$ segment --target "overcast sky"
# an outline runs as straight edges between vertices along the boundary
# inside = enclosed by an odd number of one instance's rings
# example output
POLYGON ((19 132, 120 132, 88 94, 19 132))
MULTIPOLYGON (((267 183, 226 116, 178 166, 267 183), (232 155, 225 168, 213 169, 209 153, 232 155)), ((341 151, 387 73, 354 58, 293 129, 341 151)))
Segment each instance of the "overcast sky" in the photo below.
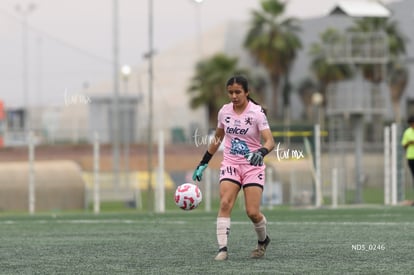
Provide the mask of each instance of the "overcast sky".
MULTIPOLYGON (((111 77, 111 69, 107 64, 112 58, 112 0, 0 0, 0 98, 4 100, 8 106, 22 106, 22 28, 21 23, 22 13, 15 10, 18 4, 24 11, 32 2, 37 7, 27 16, 30 28, 29 43, 29 100, 33 105, 46 103, 57 104, 64 102, 60 99, 64 89, 80 90, 85 82, 92 86, 95 82, 111 77)), ((204 0, 202 4, 197 4, 192 0, 154 0, 154 48, 161 51, 197 34, 199 23, 203 31, 227 21, 244 21, 250 19, 250 11, 259 8, 259 0, 204 0)), ((148 0, 119 0, 120 12, 120 64, 137 65, 143 61, 143 55, 148 49, 148 0)), ((324 16, 338 0, 289 0, 287 6, 286 15, 304 18, 324 16)))

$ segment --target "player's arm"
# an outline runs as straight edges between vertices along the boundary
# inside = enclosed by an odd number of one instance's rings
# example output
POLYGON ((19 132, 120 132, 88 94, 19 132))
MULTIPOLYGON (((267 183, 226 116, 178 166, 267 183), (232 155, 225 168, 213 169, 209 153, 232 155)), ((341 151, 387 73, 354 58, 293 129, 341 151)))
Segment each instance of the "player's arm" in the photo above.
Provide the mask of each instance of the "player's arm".
POLYGON ((404 142, 406 143, 402 143, 404 149, 407 149, 410 144, 408 143, 410 142, 404 142))
POLYGON ((268 151, 269 152, 273 150, 275 146, 275 144, 273 136, 271 130, 268 128, 261 131, 261 135, 263 140, 263 145, 262 147, 266 148, 268 151))
POLYGON ((196 168, 193 174, 192 179, 195 181, 201 181, 203 172, 207 167, 210 160, 214 154, 215 154, 224 138, 225 133, 223 128, 217 128, 212 141, 211 141, 209 146, 198 166, 196 168))
POLYGON ((216 128, 216 130, 213 138, 208 148, 208 152, 212 155, 214 155, 220 146, 222 141, 223 141, 225 133, 223 128, 216 128))
POLYGON ((402 139, 402 142, 401 143, 404 148, 405 149, 409 148, 407 147, 414 144, 414 141, 409 139, 408 135, 405 132, 402 139))
POLYGON ((404 144, 403 145, 404 149, 407 149, 409 146, 414 144, 414 141, 412 140, 410 141, 409 141, 404 144))
POLYGON ((253 152, 249 152, 249 153, 245 155, 245 157, 251 165, 256 166, 262 166, 264 157, 271 151, 274 149, 275 143, 274 145, 274 140, 271 132, 269 128, 268 128, 261 131, 261 136, 263 140, 263 144, 261 148, 253 152))

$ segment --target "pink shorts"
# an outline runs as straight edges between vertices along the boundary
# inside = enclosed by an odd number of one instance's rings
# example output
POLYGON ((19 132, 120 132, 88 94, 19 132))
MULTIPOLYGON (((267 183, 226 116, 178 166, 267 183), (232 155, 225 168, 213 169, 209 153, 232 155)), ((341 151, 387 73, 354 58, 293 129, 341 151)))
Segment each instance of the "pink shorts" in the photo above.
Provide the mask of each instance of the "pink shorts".
POLYGON ((265 181, 265 165, 261 166, 253 166, 249 164, 236 165, 223 162, 220 169, 220 175, 219 180, 220 182, 226 180, 233 182, 237 184, 241 187, 254 186, 258 186, 263 189, 265 181))

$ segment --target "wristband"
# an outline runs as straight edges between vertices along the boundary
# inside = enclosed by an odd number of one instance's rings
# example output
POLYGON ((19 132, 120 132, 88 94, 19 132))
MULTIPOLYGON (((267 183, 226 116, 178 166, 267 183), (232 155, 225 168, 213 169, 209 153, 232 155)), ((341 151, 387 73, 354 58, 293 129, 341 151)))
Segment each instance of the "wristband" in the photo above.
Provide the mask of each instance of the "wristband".
POLYGON ((208 164, 208 163, 211 159, 212 158, 212 154, 211 154, 207 151, 206 151, 201 161, 200 160, 200 164, 208 164))
POLYGON ((269 152, 269 150, 267 148, 263 147, 259 149, 258 148, 259 153, 260 151, 263 157, 267 155, 269 152))

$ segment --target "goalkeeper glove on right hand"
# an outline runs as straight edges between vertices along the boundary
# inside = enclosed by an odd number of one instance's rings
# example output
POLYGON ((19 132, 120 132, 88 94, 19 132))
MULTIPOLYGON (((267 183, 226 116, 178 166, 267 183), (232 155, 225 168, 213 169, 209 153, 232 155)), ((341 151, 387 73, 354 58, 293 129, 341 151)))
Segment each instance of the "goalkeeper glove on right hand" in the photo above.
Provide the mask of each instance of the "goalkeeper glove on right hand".
POLYGON ((202 175, 205 169, 207 168, 208 164, 208 163, 212 157, 212 153, 211 155, 207 150, 200 162, 200 163, 196 168, 193 174, 192 179, 195 181, 201 181, 202 179, 202 175))
POLYGON ((201 181, 202 179, 202 175, 205 169, 207 168, 208 164, 206 163, 207 164, 202 164, 198 165, 193 174, 192 178, 194 181, 198 180, 196 181, 201 181))

